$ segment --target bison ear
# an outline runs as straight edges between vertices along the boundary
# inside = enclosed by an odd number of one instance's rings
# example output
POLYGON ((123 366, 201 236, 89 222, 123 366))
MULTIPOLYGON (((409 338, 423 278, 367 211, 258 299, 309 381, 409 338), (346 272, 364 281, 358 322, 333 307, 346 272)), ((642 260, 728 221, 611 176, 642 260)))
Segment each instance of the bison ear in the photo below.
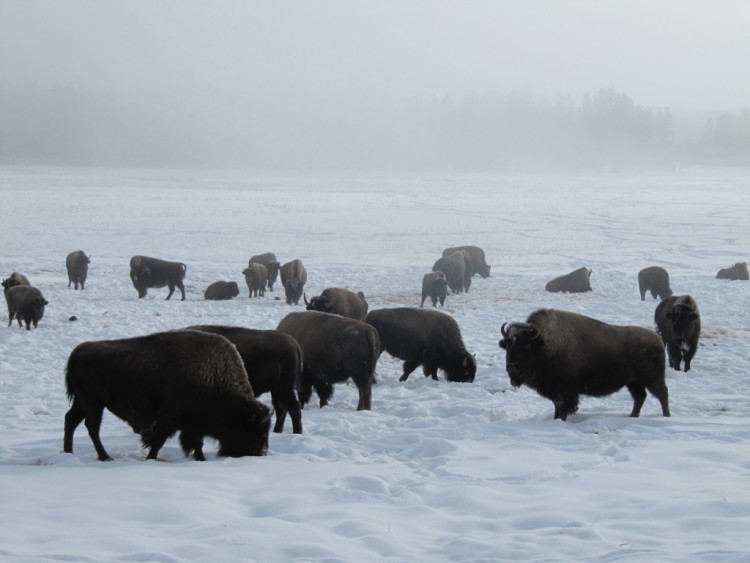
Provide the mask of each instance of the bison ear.
POLYGON ((508 344, 508 340, 504 338, 498 342, 499 347, 503 349, 507 350, 508 344))

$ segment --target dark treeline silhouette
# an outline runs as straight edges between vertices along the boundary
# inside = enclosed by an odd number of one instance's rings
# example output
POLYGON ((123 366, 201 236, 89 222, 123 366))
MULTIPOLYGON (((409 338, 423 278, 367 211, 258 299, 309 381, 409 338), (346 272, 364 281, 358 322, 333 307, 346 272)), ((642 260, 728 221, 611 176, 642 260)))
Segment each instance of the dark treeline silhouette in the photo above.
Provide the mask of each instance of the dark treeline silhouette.
POLYGON ((680 122, 685 112, 676 117, 669 108, 646 108, 638 105, 625 93, 609 88, 586 94, 578 101, 565 95, 552 100, 523 91, 466 94, 459 102, 447 97, 416 100, 410 103, 359 101, 309 95, 286 96, 256 91, 245 96, 219 93, 210 100, 190 99, 190 93, 171 99, 113 92, 92 92, 66 86, 44 88, 28 84, 3 84, 0 79, 0 162, 132 166, 227 166, 266 169, 325 169, 485 171, 544 170, 548 171, 669 169, 684 165, 750 165, 750 111, 705 115, 695 133, 686 136, 680 122))

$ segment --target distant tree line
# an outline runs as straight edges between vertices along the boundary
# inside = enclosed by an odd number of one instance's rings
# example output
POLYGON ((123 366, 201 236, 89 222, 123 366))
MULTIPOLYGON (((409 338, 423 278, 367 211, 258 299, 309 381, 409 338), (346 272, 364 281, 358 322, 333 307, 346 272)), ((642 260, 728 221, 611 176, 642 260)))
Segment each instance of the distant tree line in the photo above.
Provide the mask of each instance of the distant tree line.
POLYGON ((410 103, 345 101, 302 95, 288 100, 275 94, 199 101, 186 98, 155 101, 143 95, 135 97, 113 92, 94 93, 70 87, 41 88, 32 85, 4 84, 0 78, 0 162, 57 163, 86 165, 151 166, 231 166, 270 169, 333 169, 499 171, 510 170, 645 170, 690 165, 750 166, 750 109, 703 116, 694 133, 686 135, 680 121, 669 108, 648 108, 637 105, 626 93, 609 88, 586 94, 578 101, 563 95, 552 100, 523 91, 466 94, 459 102, 447 97, 416 100, 410 103))

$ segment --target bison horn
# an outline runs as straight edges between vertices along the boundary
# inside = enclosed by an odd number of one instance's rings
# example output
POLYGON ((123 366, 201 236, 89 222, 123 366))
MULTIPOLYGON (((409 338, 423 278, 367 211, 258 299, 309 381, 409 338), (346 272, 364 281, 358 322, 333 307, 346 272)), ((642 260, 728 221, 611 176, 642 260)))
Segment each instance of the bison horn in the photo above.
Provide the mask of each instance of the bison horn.
POLYGON ((506 321, 501 327, 501 335, 506 339, 508 338, 508 334, 505 328, 508 323, 506 321))
POLYGON ((306 298, 306 293, 303 292, 303 296, 304 302, 308 307, 310 305, 309 301, 306 298))

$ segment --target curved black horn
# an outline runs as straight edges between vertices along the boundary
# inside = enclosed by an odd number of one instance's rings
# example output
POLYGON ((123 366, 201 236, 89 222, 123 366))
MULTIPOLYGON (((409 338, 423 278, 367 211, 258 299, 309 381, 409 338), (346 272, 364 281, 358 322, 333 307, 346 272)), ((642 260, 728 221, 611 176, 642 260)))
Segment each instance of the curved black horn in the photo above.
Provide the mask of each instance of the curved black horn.
POLYGON ((508 338, 508 334, 505 328, 508 323, 506 321, 501 327, 501 335, 505 338, 507 339, 508 338))
POLYGON ((308 306, 311 304, 309 302, 306 298, 306 294, 304 291, 303 294, 304 303, 308 306))

